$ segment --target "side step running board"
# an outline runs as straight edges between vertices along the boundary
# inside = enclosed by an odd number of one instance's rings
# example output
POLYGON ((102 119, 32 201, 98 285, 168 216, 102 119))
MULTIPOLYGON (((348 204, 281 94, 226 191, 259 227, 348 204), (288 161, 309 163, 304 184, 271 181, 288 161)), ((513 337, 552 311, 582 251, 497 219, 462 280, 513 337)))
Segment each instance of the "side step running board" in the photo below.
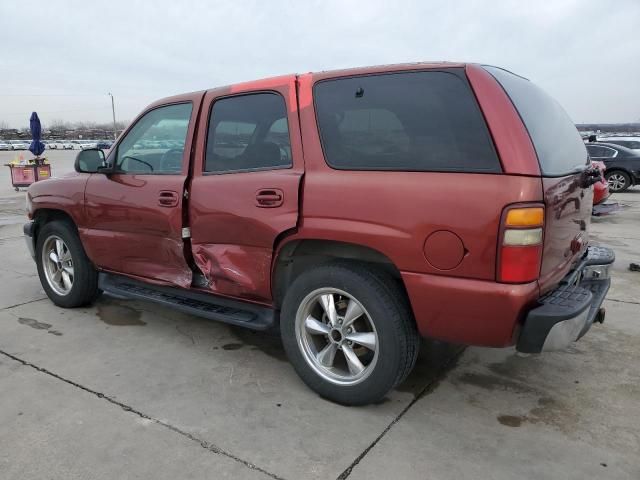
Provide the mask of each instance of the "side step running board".
POLYGON ((173 287, 154 285, 135 280, 127 277, 100 272, 99 277, 99 288, 118 297, 146 300, 161 304, 200 317, 257 330, 267 330, 276 324, 276 313, 273 309, 220 297, 212 294, 207 294, 173 287))

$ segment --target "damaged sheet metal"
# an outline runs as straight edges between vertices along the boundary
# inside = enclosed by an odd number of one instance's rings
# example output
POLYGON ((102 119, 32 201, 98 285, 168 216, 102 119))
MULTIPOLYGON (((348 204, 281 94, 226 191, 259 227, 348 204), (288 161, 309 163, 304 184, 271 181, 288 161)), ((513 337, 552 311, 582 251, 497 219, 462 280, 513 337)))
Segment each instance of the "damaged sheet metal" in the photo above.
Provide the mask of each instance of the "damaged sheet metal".
POLYGON ((270 281, 270 274, 272 251, 265 248, 222 244, 197 244, 193 246, 194 260, 209 282, 209 289, 216 293, 237 297, 262 301, 267 301, 271 300, 270 281))

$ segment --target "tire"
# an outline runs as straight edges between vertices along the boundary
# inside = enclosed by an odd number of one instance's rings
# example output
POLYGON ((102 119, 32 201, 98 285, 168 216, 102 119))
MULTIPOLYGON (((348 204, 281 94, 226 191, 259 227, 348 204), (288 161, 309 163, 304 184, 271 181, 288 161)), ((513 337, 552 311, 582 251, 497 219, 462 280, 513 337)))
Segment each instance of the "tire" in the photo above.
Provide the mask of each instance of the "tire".
POLYGON ((53 221, 44 225, 38 234, 36 245, 36 260, 38 272, 42 286, 46 293, 53 303, 60 307, 69 308, 79 307, 92 303, 100 294, 98 287, 98 273, 88 258, 74 227, 65 221, 53 221), (52 257, 52 253, 59 260, 57 264, 52 257))
POLYGON ((365 405, 382 399, 388 392, 405 379, 415 365, 420 343, 413 316, 404 293, 393 278, 384 273, 358 264, 336 263, 316 267, 301 274, 288 289, 283 302, 280 323, 282 341, 289 360, 302 380, 322 397, 343 405, 365 405), (333 310, 336 314, 333 322, 327 312, 333 310), (334 310, 329 306, 333 300, 334 310), (323 298, 327 307, 323 307, 323 298))
POLYGON ((625 172, 621 170, 612 170, 605 173, 605 177, 609 186, 609 190, 614 193, 619 193, 624 191, 628 189, 631 185, 631 179, 630 175, 625 172))

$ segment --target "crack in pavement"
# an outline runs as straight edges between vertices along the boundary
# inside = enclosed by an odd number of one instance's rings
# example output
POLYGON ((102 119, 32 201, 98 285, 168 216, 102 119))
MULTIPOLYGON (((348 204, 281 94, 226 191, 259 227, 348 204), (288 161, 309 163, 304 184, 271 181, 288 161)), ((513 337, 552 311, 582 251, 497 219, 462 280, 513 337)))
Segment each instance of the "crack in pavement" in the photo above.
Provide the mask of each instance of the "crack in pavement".
POLYGON ((606 301, 610 301, 620 303, 636 305, 640 305, 640 302, 630 301, 617 299, 609 298, 605 298, 606 301))
POLYGON ((366 447, 360 455, 338 476, 336 480, 345 480, 350 476, 353 470, 391 429, 394 425, 398 423, 401 419, 412 407, 415 404, 426 395, 432 392, 447 375, 451 369, 455 367, 458 360, 466 348, 462 347, 441 365, 434 377, 390 423, 383 431, 370 445, 366 447))
POLYGON ((40 298, 20 303, 1 308, 0 307, 0 311, 8 310, 14 308, 32 303, 38 302, 44 300, 45 300, 49 297, 44 297, 40 298))
POLYGON ((22 359, 4 351, 0 350, 0 354, 33 369, 57 379, 95 396, 119 407, 126 411, 162 426, 191 440, 197 443, 203 448, 215 454, 221 455, 237 462, 252 470, 262 473, 276 480, 284 480, 283 478, 251 463, 235 455, 224 450, 205 440, 199 438, 192 434, 170 424, 150 416, 103 393, 91 389, 82 385, 22 359))

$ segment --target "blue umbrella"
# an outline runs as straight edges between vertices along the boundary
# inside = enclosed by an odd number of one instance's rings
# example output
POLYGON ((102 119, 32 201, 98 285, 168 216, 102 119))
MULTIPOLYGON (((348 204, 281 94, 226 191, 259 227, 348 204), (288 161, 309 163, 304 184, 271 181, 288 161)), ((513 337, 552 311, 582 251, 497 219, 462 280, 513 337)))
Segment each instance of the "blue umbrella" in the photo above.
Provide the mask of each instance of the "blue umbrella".
POLYGON ((29 149, 36 157, 40 155, 44 152, 45 148, 45 144, 41 140, 42 133, 40 120, 36 112, 33 112, 30 118, 30 128, 33 140, 30 145, 29 149))

